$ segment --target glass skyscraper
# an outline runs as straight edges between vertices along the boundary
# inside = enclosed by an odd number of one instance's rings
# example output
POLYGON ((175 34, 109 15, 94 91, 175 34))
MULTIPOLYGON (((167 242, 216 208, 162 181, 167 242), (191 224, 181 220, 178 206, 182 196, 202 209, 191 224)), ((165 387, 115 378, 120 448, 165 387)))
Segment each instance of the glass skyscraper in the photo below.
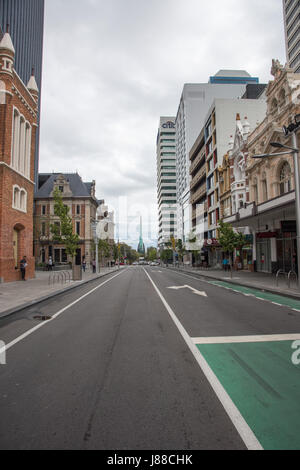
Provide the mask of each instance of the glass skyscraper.
MULTIPOLYGON (((41 101, 42 75, 43 42, 44 28, 44 0, 0 0, 0 36, 5 32, 8 25, 16 53, 15 58, 15 69, 18 74, 24 83, 28 83, 33 67, 40 94, 39 110, 41 101)), ((37 184, 38 178, 39 146, 39 130, 38 128, 36 139, 35 168, 35 181, 37 184)), ((36 184, 36 190, 38 189, 36 184)))

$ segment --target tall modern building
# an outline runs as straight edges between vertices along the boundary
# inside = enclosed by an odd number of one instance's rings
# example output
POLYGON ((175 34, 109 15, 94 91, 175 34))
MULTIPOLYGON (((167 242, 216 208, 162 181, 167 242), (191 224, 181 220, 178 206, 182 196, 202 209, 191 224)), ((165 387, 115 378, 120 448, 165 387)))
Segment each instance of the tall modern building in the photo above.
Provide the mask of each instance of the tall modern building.
POLYGON ((160 119, 157 140, 157 180, 158 202, 159 227, 158 244, 159 249, 164 249, 165 243, 170 242, 172 236, 177 239, 177 210, 176 205, 177 201, 176 184, 176 160, 175 145, 176 141, 175 124, 175 117, 161 117, 160 119))
POLYGON ((185 84, 180 101, 176 118, 176 149, 177 191, 177 230, 178 238, 183 240, 183 242, 187 242, 192 231, 192 210, 190 202, 190 184, 191 180, 190 169, 190 152, 205 122, 206 115, 215 98, 225 99, 240 98, 246 91, 248 84, 258 84, 258 79, 250 76, 246 71, 236 70, 220 70, 214 77, 210 77, 209 83, 195 84, 185 84))
MULTIPOLYGON (((40 110, 41 98, 42 75, 43 40, 44 30, 44 0, 0 0, 0 38, 5 33, 8 27, 11 38, 16 52, 15 57, 15 70, 23 82, 27 85, 34 67, 34 73, 39 90, 39 108, 40 110)), ((35 175, 36 191, 38 188, 39 143, 39 127, 36 136, 35 165, 34 173, 35 175)), ((41 122, 38 116, 38 125, 41 122)))
POLYGON ((283 10, 284 16, 285 36, 286 46, 287 62, 291 69, 292 68, 295 73, 300 73, 300 2, 297 0, 283 0, 283 10))

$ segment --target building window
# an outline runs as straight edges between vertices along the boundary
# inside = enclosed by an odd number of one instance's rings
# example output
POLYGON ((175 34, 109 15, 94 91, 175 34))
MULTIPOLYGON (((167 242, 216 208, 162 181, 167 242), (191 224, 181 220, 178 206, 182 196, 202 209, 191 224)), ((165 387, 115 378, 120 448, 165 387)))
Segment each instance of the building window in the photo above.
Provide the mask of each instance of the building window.
POLYGON ((282 166, 280 170, 280 195, 282 195, 291 191, 291 170, 290 166, 286 161, 282 166))
POLYGON ((44 204, 42 207, 42 215, 46 215, 46 207, 44 204))
POLYGON ((81 236, 80 235, 80 222, 76 222, 76 231, 77 235, 81 236))
POLYGON ((13 200, 12 205, 13 209, 15 209, 26 213, 27 211, 27 194, 26 190, 15 185, 13 188, 13 200))
POLYGON ((46 235, 46 223, 44 222, 42 222, 41 227, 41 235, 44 236, 46 235))
POLYGON ((81 206, 79 205, 76 206, 76 211, 77 215, 80 215, 80 212, 81 206))
POLYGON ((64 186, 59 186, 59 188, 58 188, 61 193, 65 192, 64 191, 64 186))
POLYGON ((257 178, 254 178, 253 187, 253 199, 256 205, 258 204, 258 189, 257 178))
POLYGON ((11 160, 11 164, 13 168, 25 176, 29 178, 30 176, 30 166, 31 144, 31 126, 19 112, 16 108, 14 108, 13 117, 13 132, 12 139, 11 160))
POLYGON ((268 200, 268 191, 267 180, 266 173, 263 173, 262 180, 262 196, 263 202, 268 200))

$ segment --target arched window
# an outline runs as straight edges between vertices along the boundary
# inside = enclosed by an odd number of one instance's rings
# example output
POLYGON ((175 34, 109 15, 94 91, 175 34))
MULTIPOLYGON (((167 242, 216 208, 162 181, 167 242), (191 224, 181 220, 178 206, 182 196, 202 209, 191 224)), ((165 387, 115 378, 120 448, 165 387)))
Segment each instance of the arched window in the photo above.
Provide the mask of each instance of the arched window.
POLYGON ((11 159, 11 163, 12 167, 25 176, 29 178, 30 176, 30 166, 31 144, 31 126, 19 112, 16 108, 14 108, 13 117, 13 127, 11 159))
POLYGON ((18 186, 14 186, 13 189, 13 208, 18 209, 20 205, 20 188, 18 186))
POLYGON ((27 211, 27 194, 25 190, 23 188, 20 192, 20 210, 21 210, 25 212, 27 211))
POLYGON ((267 177, 265 172, 263 172, 262 177, 262 196, 263 202, 264 202, 268 200, 268 192, 267 177))
POLYGON ((256 176, 253 180, 253 199, 256 204, 258 204, 258 184, 256 176))
POLYGON ((291 168, 288 162, 284 162, 280 169, 279 178, 280 195, 282 195, 291 191, 292 190, 291 179, 291 168))
POLYGON ((286 93, 283 87, 280 92, 279 97, 280 106, 283 106, 285 104, 286 100, 286 93))
POLYGON ((20 186, 15 185, 13 188, 13 200, 12 207, 17 210, 19 210, 23 212, 27 212, 27 191, 23 188, 18 187, 20 186))
POLYGON ((278 103, 276 98, 275 97, 272 101, 271 108, 271 113, 277 113, 278 109, 278 103))

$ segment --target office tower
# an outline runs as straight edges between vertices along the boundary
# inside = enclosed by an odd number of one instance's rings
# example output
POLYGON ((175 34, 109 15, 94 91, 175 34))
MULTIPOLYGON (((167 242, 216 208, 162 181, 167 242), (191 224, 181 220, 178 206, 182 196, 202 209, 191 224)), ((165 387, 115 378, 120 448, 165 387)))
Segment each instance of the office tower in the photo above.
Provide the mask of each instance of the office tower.
MULTIPOLYGON (((0 38, 5 33, 8 27, 16 53, 15 54, 15 70, 25 84, 27 84, 34 67, 34 73, 39 90, 39 110, 41 101, 42 71, 43 44, 44 24, 44 0, 0 0, 0 38)), ((35 177, 36 189, 37 191, 39 156, 39 127, 36 136, 35 163, 34 173, 35 177)), ((40 118, 38 116, 38 126, 40 122, 40 118)))
POLYGON ((237 98, 241 97, 246 91, 248 84, 258 84, 258 79, 250 76, 246 71, 234 70, 220 70, 214 77, 210 77, 209 83, 191 84, 185 84, 180 101, 176 118, 176 149, 177 191, 177 230, 178 238, 183 240, 183 242, 187 242, 190 237, 193 238, 192 233, 192 210, 190 202, 190 183, 191 179, 190 170, 190 152, 205 122, 206 115, 213 102, 217 98, 224 99, 237 98))
POLYGON ((286 48, 287 62, 291 69, 292 68, 295 73, 300 73, 300 2, 297 0, 283 0, 283 10, 284 16, 285 36, 286 48))
POLYGON ((176 225, 177 213, 176 204, 177 200, 176 193, 176 165, 175 142, 176 138, 175 131, 175 117, 161 117, 160 119, 157 140, 157 182, 158 202, 159 226, 158 245, 159 249, 163 249, 166 243, 170 242, 172 236, 177 239, 177 229, 176 225))

